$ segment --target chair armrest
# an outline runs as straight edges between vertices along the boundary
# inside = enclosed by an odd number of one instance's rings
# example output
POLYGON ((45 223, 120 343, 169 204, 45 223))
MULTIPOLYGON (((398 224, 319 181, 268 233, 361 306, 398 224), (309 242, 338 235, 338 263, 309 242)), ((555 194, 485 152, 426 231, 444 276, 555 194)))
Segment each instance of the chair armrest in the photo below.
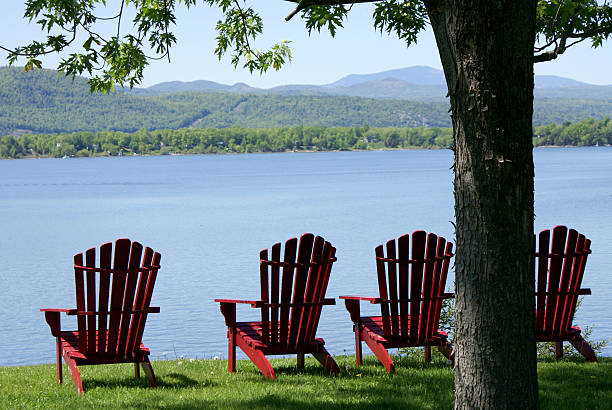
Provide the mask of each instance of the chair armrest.
POLYGON ((40 311, 43 312, 54 312, 58 313, 75 314, 73 313, 77 311, 76 309, 72 309, 54 308, 41 308, 40 311))

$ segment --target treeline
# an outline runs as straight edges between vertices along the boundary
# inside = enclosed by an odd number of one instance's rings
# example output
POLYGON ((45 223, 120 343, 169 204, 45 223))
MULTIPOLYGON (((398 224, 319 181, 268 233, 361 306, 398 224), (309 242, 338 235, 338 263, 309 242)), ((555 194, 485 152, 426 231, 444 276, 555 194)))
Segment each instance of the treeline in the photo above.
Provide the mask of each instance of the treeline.
MULTIPOLYGON (((0 158, 49 157, 78 157, 101 156, 226 153, 350 150, 409 148, 451 148, 453 141, 451 128, 434 127, 402 128, 395 127, 375 128, 367 126, 350 127, 298 126, 285 128, 199 128, 167 129, 149 131, 142 129, 132 133, 116 131, 82 132, 55 134, 26 134, 18 137, 6 135, 0 138, 0 158)), ((591 119, 575 123, 552 124, 534 128, 533 146, 555 145, 564 146, 581 146, 612 145, 612 122, 609 118, 599 121, 591 119)))
POLYGON ((600 121, 589 119, 575 123, 565 122, 561 125, 551 124, 544 126, 535 127, 533 141, 535 146, 544 146, 548 145, 565 146, 585 146, 612 145, 612 121, 607 117, 600 121))
POLYGON ((176 130, 169 129, 150 131, 143 129, 130 133, 116 131, 82 132, 55 134, 26 134, 18 137, 10 136, 0 137, 0 158, 48 157, 78 157, 101 156, 226 153, 305 151, 358 150, 393 148, 449 148, 452 142, 452 132, 450 128, 397 128, 345 127, 299 126, 288 128, 274 128, 266 129, 233 127, 220 129, 210 128, 203 129, 187 128, 176 130))

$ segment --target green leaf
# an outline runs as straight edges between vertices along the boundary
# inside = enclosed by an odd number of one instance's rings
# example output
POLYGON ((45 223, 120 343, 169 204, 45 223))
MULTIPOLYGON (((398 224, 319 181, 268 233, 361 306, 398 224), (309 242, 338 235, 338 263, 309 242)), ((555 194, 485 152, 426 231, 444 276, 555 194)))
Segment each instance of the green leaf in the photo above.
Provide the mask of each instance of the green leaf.
POLYGON ((89 51, 91 46, 92 40, 93 42, 93 38, 91 35, 85 42, 83 45, 83 48, 87 51, 89 51))

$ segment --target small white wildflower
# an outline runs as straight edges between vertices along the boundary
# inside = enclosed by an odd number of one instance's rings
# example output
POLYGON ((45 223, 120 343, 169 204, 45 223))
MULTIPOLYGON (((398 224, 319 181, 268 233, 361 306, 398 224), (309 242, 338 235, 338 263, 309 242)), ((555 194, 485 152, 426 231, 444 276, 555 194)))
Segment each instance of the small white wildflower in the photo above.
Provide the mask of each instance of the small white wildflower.
POLYGON ((182 365, 183 362, 182 361, 178 361, 177 365, 178 363, 178 365, 182 365))

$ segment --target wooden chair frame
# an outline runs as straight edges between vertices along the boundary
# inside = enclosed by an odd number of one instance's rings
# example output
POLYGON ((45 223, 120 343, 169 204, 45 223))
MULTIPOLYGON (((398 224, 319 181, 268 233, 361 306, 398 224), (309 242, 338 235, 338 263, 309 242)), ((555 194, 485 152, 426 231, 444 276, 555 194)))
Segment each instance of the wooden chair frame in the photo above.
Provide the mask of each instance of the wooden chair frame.
POLYGON ((380 297, 348 296, 341 296, 354 324, 356 359, 357 366, 362 365, 362 352, 361 341, 365 342, 389 373, 395 370, 394 364, 387 351, 388 348, 424 346, 425 350, 425 360, 429 363, 431 356, 430 350, 433 345, 450 360, 454 360, 453 352, 446 333, 438 330, 442 300, 455 297, 452 293, 445 293, 444 289, 452 252, 452 244, 443 238, 424 231, 416 231, 409 235, 403 235, 396 240, 391 240, 386 243, 386 254, 382 244, 375 249, 380 297), (381 315, 361 317, 360 300, 381 305, 381 315))
POLYGON ((105 243, 100 248, 100 267, 96 267, 96 248, 90 248, 85 253, 85 264, 82 252, 74 256, 76 300, 76 309, 41 309, 56 341, 57 382, 62 384, 62 357, 66 363, 78 393, 83 394, 83 387, 78 365, 88 365, 122 363, 134 363, 136 377, 140 377, 139 365, 141 365, 152 387, 156 387, 156 380, 149 358, 149 350, 141 342, 148 313, 159 313, 159 307, 149 306, 160 262, 161 255, 148 247, 144 249, 140 243, 132 242, 128 239, 119 239, 115 242, 113 268, 110 261, 113 257, 113 243, 105 243), (61 331, 60 313, 77 317, 77 331, 61 331))
POLYGON ((334 299, 325 298, 325 294, 335 256, 335 248, 321 237, 305 234, 300 237, 299 246, 295 237, 285 243, 283 260, 281 260, 281 243, 276 243, 271 249, 271 259, 266 248, 260 252, 260 270, 261 300, 214 299, 219 304, 228 329, 228 372, 236 372, 236 345, 240 348, 258 368, 266 378, 275 379, 275 373, 265 355, 278 355, 297 354, 297 364, 300 369, 304 364, 304 354, 311 354, 332 374, 338 375, 339 369, 333 358, 325 348, 323 339, 314 338, 323 306, 336 304, 334 299), (236 304, 247 304, 254 308, 261 310, 261 321, 249 322, 236 322, 236 304))

